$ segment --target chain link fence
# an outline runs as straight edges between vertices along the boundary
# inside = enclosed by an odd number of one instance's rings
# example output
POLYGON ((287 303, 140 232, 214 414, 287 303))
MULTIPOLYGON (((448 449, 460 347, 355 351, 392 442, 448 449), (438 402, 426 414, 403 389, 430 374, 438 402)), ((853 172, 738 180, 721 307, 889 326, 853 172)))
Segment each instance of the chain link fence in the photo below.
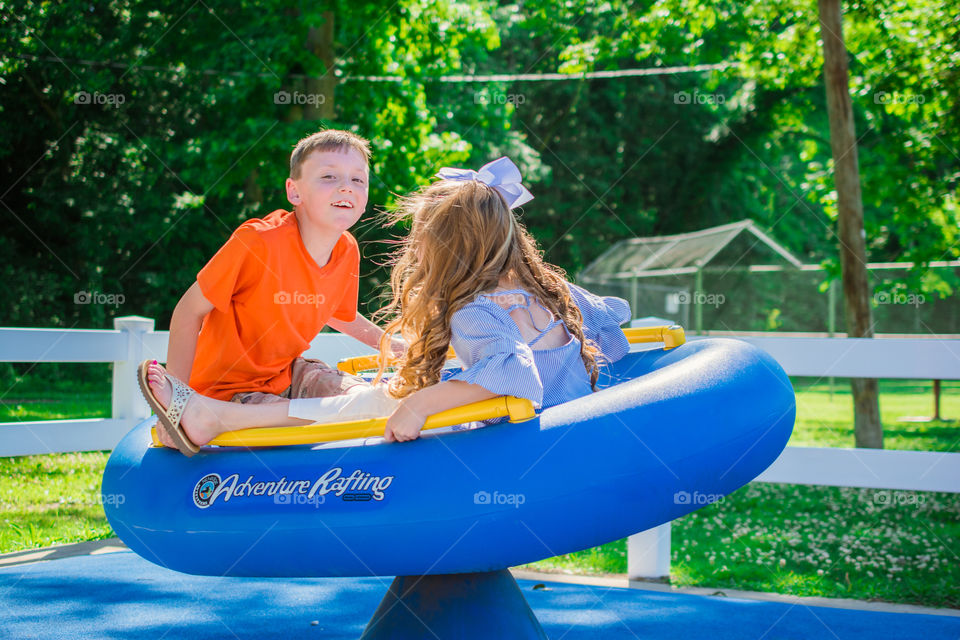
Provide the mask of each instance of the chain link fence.
MULTIPOLYGON (((818 265, 804 265, 801 269, 789 266, 717 267, 706 266, 698 271, 627 276, 621 273, 607 277, 594 273, 579 277, 579 283, 598 294, 619 296, 631 302, 634 317, 655 316, 672 320, 693 331, 763 331, 845 333, 842 286, 839 280, 827 286, 827 273, 818 265)), ((910 264, 868 264, 870 283, 875 292, 872 298, 874 333, 939 335, 960 334, 960 296, 953 295, 943 298, 927 293, 906 290, 893 284, 905 280, 910 264)), ((960 279, 960 262, 931 264, 928 271, 949 281, 960 279)))

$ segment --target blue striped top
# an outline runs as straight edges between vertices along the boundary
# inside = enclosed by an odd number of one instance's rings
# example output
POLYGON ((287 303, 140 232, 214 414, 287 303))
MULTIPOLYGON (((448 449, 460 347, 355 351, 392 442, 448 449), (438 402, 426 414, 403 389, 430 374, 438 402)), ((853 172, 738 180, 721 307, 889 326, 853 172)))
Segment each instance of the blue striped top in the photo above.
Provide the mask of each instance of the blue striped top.
MULTIPOLYGON (((510 395, 529 399, 538 407, 549 407, 589 394, 591 390, 589 377, 580 355, 580 342, 568 332, 569 340, 562 346, 546 349, 536 349, 536 342, 550 330, 563 322, 556 319, 540 332, 534 340, 526 343, 510 314, 515 308, 529 308, 531 303, 539 303, 525 290, 498 291, 496 295, 521 294, 527 302, 505 309, 492 299, 492 294, 482 294, 453 314, 451 321, 451 343, 465 369, 447 378, 477 384, 499 395, 510 395)), ((620 325, 632 317, 626 300, 614 297, 600 297, 568 282, 571 297, 583 315, 583 330, 585 338, 593 342, 603 354, 603 361, 616 362, 630 350, 620 325)))

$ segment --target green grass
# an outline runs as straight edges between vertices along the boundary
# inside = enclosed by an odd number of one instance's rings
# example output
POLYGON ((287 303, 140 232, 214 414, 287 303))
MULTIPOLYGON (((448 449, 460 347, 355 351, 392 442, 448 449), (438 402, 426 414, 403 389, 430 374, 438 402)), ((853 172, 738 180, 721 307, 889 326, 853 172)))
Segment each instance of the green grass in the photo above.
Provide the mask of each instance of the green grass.
MULTIPOLYGON (((100 502, 100 483, 108 452, 88 452, 8 458, 0 458, 0 553, 112 537, 113 533, 105 518, 100 502)), ((27 378, 19 376, 6 369, 0 379, 0 422, 51 420, 108 417, 111 411, 109 365, 38 365, 27 378)))
POLYGON ((100 485, 107 454, 103 452, 90 452, 8 458, 0 458, 0 552, 10 552, 53 545, 107 538, 114 535, 105 518, 100 501, 100 485))
MULTIPOLYGON (((900 381, 884 380, 880 382, 881 403, 881 417, 884 427, 884 448, 889 449, 906 450, 949 451, 956 447, 960 438, 960 422, 944 422, 916 423, 899 421, 906 416, 930 416, 933 412, 932 381, 900 381)), ((797 420, 793 434, 788 444, 794 446, 853 447, 853 407, 848 380, 840 379, 834 384, 832 393, 826 381, 816 381, 806 378, 793 379, 797 397, 797 420)), ((960 381, 944 381, 941 386, 940 416, 960 421, 960 381)))
MULTIPOLYGON (((728 588, 960 607, 957 585, 960 581, 960 495, 753 483, 720 501, 675 521, 672 530, 672 584, 719 588, 728 588)), ((107 454, 96 452, 0 459, 0 553, 112 536, 99 502, 99 483, 107 454)), ((109 414, 110 385, 107 376, 91 374, 78 386, 66 377, 40 383, 17 379, 0 401, 0 421, 101 417, 109 414)), ((887 449, 952 451, 960 439, 960 422, 911 423, 897 422, 904 415, 929 415, 932 411, 930 381, 881 381, 881 406, 887 449)), ((852 402, 846 380, 837 380, 832 392, 824 380, 794 379, 798 400, 798 419, 790 445, 852 447, 852 402)), ((622 540, 525 566, 532 569, 585 574, 625 574, 627 544, 622 540)), ((943 383, 941 416, 960 419, 960 383, 943 383)))
POLYGON ((105 364, 49 365, 37 365, 31 368, 29 375, 17 375, 8 364, 4 368, 0 362, 0 422, 20 421, 54 420, 109 417, 111 410, 111 390, 110 365, 105 364))
MULTIPOLYGON (((960 501, 955 494, 879 491, 859 489, 753 483, 720 501, 674 521, 671 533, 671 584, 777 592, 795 595, 839 597, 953 607, 960 607, 960 595, 956 587, 960 574, 956 553, 960 550, 960 501)), ((626 570, 626 540, 621 540, 595 548, 526 565, 530 569, 579 574, 623 574, 626 570)))

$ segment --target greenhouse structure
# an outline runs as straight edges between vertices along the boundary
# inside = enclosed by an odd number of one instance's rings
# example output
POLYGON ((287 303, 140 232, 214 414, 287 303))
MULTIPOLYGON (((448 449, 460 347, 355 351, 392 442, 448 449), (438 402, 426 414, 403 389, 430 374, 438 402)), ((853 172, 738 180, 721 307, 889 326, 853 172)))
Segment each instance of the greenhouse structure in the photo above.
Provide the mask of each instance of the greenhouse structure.
MULTIPOLYGON (((835 334, 844 332, 842 291, 839 280, 831 280, 821 264, 805 264, 750 220, 741 221, 683 234, 625 239, 616 243, 578 274, 577 281, 594 292, 626 298, 631 304, 634 317, 652 316, 671 320, 696 333, 713 332, 781 331, 835 334)), ((905 289, 903 283, 912 263, 868 263, 868 273, 875 292, 873 298, 876 333, 944 335, 960 333, 960 303, 955 295, 941 298, 905 289)), ((960 261, 928 263, 924 273, 943 282, 958 281, 960 261)))

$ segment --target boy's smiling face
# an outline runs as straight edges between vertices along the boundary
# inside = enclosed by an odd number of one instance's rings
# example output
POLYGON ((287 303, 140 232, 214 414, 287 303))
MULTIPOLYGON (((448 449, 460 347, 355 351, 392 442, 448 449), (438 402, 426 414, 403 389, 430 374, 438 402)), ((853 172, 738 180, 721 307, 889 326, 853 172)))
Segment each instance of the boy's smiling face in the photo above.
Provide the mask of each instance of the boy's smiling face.
POLYGON ((364 212, 368 199, 368 166, 363 156, 355 149, 345 148, 340 150, 311 152, 302 165, 299 179, 287 178, 286 185, 288 200, 295 206, 299 223, 311 225, 317 230, 338 235, 356 223, 364 212))

